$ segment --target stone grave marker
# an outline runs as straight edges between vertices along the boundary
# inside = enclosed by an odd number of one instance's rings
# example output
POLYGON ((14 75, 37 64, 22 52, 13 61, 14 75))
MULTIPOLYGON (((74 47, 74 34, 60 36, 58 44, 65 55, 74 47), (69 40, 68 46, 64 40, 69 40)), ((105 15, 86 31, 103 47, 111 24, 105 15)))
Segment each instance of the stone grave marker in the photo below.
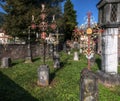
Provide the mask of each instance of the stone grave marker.
POLYGON ((38 79, 37 84, 41 86, 48 86, 49 84, 49 69, 48 65, 41 65, 38 69, 38 79))
POLYGON ((9 57, 4 57, 3 59, 2 57, 1 67, 3 68, 7 68, 11 66, 11 58, 9 57))
POLYGON ((93 55, 90 60, 90 64, 92 67, 95 63, 95 56, 93 52, 93 55))
POLYGON ((83 69, 81 73, 80 86, 80 101, 98 101, 98 83, 96 75, 91 71, 86 68, 84 69, 83 69))
POLYGON ((74 52, 74 61, 78 61, 79 60, 79 56, 78 52, 74 52))
POLYGON ((54 60, 53 58, 54 64, 54 68, 60 68, 60 57, 58 53, 54 53, 54 60))

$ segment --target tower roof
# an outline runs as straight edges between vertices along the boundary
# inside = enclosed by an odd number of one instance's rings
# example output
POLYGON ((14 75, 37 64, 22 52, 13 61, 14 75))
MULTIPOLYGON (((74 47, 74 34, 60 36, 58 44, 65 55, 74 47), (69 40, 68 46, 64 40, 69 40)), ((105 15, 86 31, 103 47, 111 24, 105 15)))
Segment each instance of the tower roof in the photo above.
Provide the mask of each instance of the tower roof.
POLYGON ((120 0, 100 0, 96 6, 98 7, 96 8, 100 8, 105 5, 109 3, 120 3, 120 0))

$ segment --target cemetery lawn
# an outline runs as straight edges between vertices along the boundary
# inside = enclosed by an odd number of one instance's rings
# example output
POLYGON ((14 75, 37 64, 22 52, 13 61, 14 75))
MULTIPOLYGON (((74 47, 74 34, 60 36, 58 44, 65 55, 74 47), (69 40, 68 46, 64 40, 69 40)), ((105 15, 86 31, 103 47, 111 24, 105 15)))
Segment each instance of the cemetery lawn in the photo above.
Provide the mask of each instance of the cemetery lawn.
MULTIPOLYGON (((16 60, 12 61, 12 67, 11 67, 7 69, 0 69, 0 101, 79 101, 80 91, 80 86, 79 88, 80 80, 80 73, 83 68, 87 67, 87 61, 85 57, 86 56, 80 55, 80 60, 78 61, 73 61, 72 55, 67 56, 67 54, 63 53, 60 54, 61 58, 62 65, 61 69, 57 70, 54 69, 52 60, 48 59, 47 60, 46 64, 48 64, 50 68, 50 79, 51 81, 49 86, 47 87, 41 87, 37 85, 38 76, 37 75, 37 71, 38 67, 42 64, 42 58, 35 58, 33 61, 33 63, 25 64, 23 60, 16 60)), ((105 87, 101 84, 100 83, 98 87, 99 89, 99 101, 120 101, 120 86, 112 88, 109 88, 105 87)), ((95 65, 91 67, 94 72, 98 70, 100 66, 100 60, 99 56, 96 56, 96 61, 95 65)))

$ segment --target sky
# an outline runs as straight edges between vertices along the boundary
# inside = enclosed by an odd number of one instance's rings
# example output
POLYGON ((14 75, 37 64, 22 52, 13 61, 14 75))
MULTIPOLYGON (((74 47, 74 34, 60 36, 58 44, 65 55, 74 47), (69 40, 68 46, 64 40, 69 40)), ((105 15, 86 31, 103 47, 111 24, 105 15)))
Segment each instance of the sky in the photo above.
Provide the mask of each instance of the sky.
POLYGON ((77 18, 78 26, 84 23, 85 21, 85 17, 88 11, 90 11, 92 13, 92 17, 93 16, 95 21, 98 22, 98 10, 96 6, 96 4, 101 0, 71 0, 71 2, 72 2, 74 6, 74 10, 76 10, 76 12, 77 18))
MULTIPOLYGON (((71 2, 72 2, 74 6, 74 10, 76 10, 77 19, 78 25, 79 26, 84 23, 85 23, 85 18, 88 11, 90 11, 91 12, 93 17, 94 17, 94 21, 97 22, 98 22, 98 10, 96 6, 96 4, 101 0, 71 0, 71 2)), ((64 5, 61 7, 65 7, 64 6, 65 1, 62 5, 64 5)), ((0 7, 0 11, 4 11, 1 9, 0 7)))

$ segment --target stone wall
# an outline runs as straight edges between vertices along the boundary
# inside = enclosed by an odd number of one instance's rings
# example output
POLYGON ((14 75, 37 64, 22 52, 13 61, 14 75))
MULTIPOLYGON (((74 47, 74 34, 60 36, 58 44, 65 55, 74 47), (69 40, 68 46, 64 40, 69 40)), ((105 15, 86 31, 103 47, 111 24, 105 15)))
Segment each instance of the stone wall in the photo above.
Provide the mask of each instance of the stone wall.
MULTIPOLYGON (((9 44, 5 46, 4 45, 0 45, 0 60, 4 57, 9 57, 13 60, 18 59, 25 59, 27 57, 28 51, 28 45, 26 44, 9 44)), ((33 57, 38 57, 43 56, 43 45, 41 44, 32 44, 31 47, 32 57, 35 58, 33 57)), ((49 45, 46 45, 46 55, 48 55, 50 51, 49 45)), ((59 47, 58 50, 59 51, 61 51, 63 48, 63 46, 61 42, 58 47, 59 47)))
MULTIPOLYGON (((27 51, 28 47, 27 49, 28 45, 26 44, 8 44, 10 45, 5 45, 7 46, 0 45, 0 60, 4 57, 10 57, 12 60, 17 59, 24 59, 27 55, 27 51)), ((33 44, 31 45, 32 55, 33 57, 37 57, 41 56, 42 52, 42 48, 43 50, 42 45, 38 44, 33 44)))

